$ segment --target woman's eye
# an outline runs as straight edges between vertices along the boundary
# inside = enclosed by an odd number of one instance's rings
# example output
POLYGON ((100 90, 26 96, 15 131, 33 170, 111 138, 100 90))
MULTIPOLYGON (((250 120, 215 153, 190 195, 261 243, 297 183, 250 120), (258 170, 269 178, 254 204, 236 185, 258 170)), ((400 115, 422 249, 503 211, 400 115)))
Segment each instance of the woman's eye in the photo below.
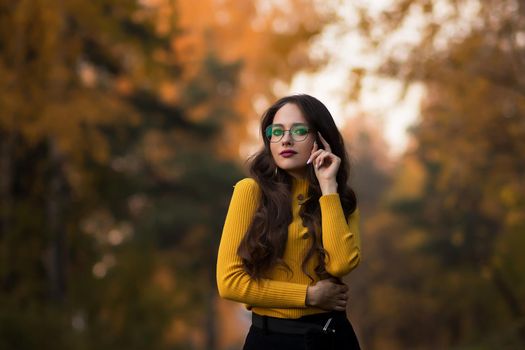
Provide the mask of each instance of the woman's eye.
POLYGON ((300 127, 302 128, 296 128, 293 130, 293 134, 297 135, 301 135, 301 136, 306 134, 308 133, 308 129, 306 128, 300 127))
POLYGON ((272 132, 273 136, 281 136, 283 134, 283 130, 281 129, 273 129, 272 132))

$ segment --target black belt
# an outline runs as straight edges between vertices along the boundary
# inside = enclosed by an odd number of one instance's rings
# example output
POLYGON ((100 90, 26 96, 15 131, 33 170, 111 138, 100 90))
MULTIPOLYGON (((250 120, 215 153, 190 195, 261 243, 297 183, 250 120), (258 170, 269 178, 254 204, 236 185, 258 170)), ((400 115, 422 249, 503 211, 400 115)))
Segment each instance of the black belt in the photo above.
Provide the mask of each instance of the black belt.
POLYGON ((283 319, 272 317, 262 316, 252 312, 252 324, 256 327, 264 330, 270 332, 299 335, 305 335, 305 334, 321 332, 327 334, 334 334, 336 330, 330 327, 333 321, 333 317, 328 317, 324 325, 306 322, 303 322, 292 319, 283 319))

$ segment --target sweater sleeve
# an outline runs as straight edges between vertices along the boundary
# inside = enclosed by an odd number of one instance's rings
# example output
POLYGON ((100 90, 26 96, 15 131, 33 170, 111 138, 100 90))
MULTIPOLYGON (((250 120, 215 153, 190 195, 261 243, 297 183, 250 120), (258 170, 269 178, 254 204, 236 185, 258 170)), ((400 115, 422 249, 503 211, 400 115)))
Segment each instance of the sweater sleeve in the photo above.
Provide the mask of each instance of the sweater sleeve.
POLYGON ((326 268, 327 272, 336 277, 342 277, 348 274, 359 264, 360 260, 361 245, 359 231, 359 210, 357 209, 349 216, 348 221, 345 217, 341 204, 339 194, 328 194, 320 197, 320 202, 322 221, 322 236, 323 246, 328 254, 326 260, 326 268))
POLYGON ((219 247, 216 273, 218 290, 221 297, 253 306, 273 308, 306 308, 305 304, 307 285, 267 279, 255 281, 244 271, 241 258, 237 255, 237 250, 252 220, 258 204, 260 192, 259 188, 255 180, 247 178, 238 182, 235 186, 225 222, 219 247))

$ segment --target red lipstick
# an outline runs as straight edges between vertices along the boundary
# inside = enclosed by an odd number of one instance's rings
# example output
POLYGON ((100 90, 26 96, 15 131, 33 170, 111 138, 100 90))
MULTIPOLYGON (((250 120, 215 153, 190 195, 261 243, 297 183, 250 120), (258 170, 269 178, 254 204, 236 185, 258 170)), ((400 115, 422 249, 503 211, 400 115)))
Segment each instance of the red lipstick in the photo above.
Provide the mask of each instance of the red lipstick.
POLYGON ((296 154, 298 153, 292 150, 283 150, 280 154, 281 156, 287 158, 291 157, 296 154))

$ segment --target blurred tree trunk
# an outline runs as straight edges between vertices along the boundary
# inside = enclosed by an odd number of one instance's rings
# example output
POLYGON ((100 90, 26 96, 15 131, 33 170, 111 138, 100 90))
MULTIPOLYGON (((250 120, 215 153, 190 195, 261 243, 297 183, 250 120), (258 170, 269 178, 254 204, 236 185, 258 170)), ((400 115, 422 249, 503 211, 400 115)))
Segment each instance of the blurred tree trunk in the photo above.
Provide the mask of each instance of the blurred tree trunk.
POLYGON ((11 229, 11 216, 13 204, 12 188, 13 156, 15 140, 14 133, 10 132, 0 131, 0 217, 0 260, 1 258, 0 264, 1 268, 0 273, 0 282, 2 288, 6 288, 8 283, 8 236, 11 229))
POLYGON ((49 183, 47 203, 47 220, 49 232, 51 236, 49 251, 48 264, 51 295, 52 299, 58 302, 62 302, 65 297, 66 282, 65 277, 66 265, 64 221, 65 195, 65 180, 63 176, 62 169, 63 160, 62 160, 54 140, 50 138, 48 140, 50 164, 49 175, 49 183))
POLYGON ((491 272, 491 278, 497 290, 501 296, 508 307, 510 313, 516 321, 516 324, 518 324, 518 334, 525 345, 525 323, 522 321, 525 320, 525 315, 521 304, 517 295, 511 286, 503 276, 499 268, 494 268, 491 272))

